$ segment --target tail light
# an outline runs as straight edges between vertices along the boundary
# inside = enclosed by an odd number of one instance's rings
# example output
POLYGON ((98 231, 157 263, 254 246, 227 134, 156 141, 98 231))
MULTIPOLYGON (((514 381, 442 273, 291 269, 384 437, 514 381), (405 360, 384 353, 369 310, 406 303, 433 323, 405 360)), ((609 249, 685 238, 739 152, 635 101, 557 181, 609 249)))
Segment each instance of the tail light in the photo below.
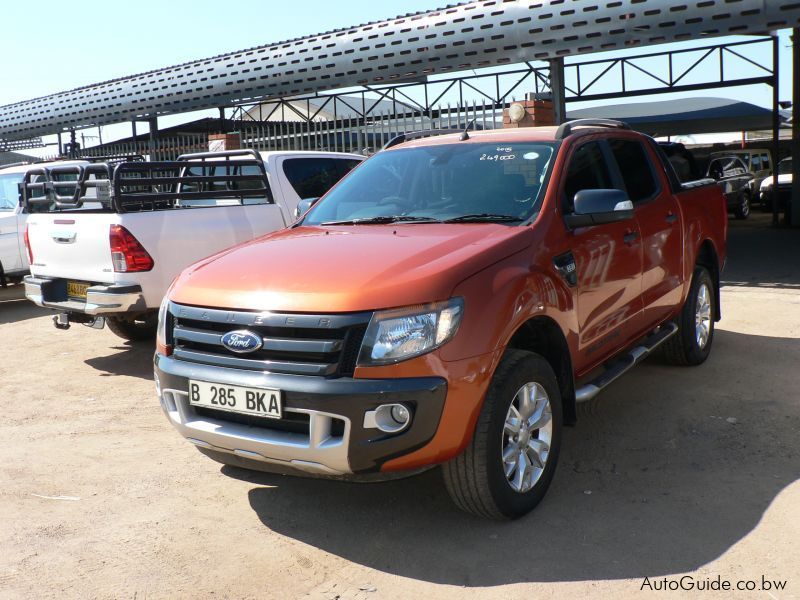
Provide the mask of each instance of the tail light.
POLYGON ((141 244, 125 227, 113 223, 110 227, 110 242, 112 263, 115 272, 142 272, 151 270, 155 263, 149 254, 141 244))
POLYGON ((29 228, 27 224, 24 233, 24 242, 27 252, 30 264, 32 265, 34 262, 34 258, 33 253, 30 242, 29 235, 29 228))

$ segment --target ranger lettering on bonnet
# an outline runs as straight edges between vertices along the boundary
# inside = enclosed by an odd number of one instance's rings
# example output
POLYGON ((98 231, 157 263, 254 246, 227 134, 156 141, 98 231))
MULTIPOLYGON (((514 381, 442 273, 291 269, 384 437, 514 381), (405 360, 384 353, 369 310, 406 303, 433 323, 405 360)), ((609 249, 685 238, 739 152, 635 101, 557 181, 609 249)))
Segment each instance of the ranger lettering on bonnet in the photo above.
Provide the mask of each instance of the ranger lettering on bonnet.
POLYGON ((681 184, 655 141, 617 121, 591 120, 546 127, 468 132, 424 132, 401 135, 335 186, 294 225, 229 250, 183 271, 168 291, 160 309, 155 368, 158 397, 169 422, 202 453, 222 463, 251 469, 354 479, 388 477, 441 465, 446 487, 459 508, 487 518, 516 518, 533 509, 546 493, 557 467, 563 427, 577 421, 577 403, 589 400, 659 346, 675 365, 700 365, 709 355, 720 310, 719 283, 726 252, 727 219, 724 197, 712 180, 681 184))

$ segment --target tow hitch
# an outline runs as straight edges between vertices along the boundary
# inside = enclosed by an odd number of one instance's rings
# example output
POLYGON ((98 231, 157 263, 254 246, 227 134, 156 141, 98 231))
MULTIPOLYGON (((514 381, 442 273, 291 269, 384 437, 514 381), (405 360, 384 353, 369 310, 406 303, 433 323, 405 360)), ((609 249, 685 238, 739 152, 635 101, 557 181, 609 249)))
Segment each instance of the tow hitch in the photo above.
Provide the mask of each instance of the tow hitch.
POLYGON ((103 329, 105 325, 105 317, 99 316, 90 316, 79 313, 68 313, 59 313, 53 316, 53 321, 56 328, 62 330, 66 330, 70 328, 72 322, 79 323, 91 328, 98 329, 103 329))

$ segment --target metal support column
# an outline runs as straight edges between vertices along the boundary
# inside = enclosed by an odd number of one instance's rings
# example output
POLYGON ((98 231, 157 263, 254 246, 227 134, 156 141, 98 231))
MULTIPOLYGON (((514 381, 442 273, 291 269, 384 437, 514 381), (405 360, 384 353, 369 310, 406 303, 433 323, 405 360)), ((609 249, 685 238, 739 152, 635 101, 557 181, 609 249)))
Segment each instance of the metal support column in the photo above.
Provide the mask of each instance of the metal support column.
POLYGON ((62 136, 60 131, 57 135, 58 143, 58 153, 59 157, 63 157, 63 149, 62 136))
POLYGON ((564 70, 564 58, 556 58, 548 61, 549 65, 549 78, 553 104, 555 125, 560 125, 566 121, 565 83, 564 70))
MULTIPOLYGON (((772 147, 773 163, 777 165, 779 150, 779 138, 780 116, 779 112, 780 108, 779 103, 779 38, 776 32, 772 39, 773 61, 772 88, 773 93, 772 120, 772 128, 773 142, 772 147)), ((777 168, 773 168, 773 175, 772 200, 773 226, 779 226, 779 203, 777 199, 778 179, 777 168)))
POLYGON ((800 226, 800 159, 800 123, 794 114, 800 109, 800 28, 795 27, 791 39, 793 49, 792 60, 792 84, 793 88, 792 105, 793 116, 792 121, 792 138, 791 142, 792 170, 791 203, 790 222, 791 226, 800 226))
POLYGON ((76 146, 77 142, 76 141, 76 134, 73 128, 70 132, 70 145, 69 158, 77 158, 78 154, 76 146))
POLYGON ((158 128, 157 117, 152 117, 154 118, 149 119, 149 137, 148 152, 150 156, 149 159, 152 160, 157 160, 155 156, 156 149, 157 145, 156 142, 157 142, 156 138, 158 134, 158 128))
POLYGON ((219 133, 223 134, 226 133, 225 111, 224 107, 219 107, 219 116, 220 122, 219 129, 219 133))

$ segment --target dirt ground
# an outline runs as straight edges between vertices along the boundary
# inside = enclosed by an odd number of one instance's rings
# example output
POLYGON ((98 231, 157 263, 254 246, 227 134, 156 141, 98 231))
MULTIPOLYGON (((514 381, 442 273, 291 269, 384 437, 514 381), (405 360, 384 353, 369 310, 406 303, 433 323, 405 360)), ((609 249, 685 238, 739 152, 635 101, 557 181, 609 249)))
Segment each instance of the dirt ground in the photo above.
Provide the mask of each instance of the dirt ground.
POLYGON ((151 346, 123 343, 111 333, 77 326, 66 332, 54 330, 48 314, 24 300, 20 285, 0 291, 0 598, 275 598, 346 599, 409 598, 730 597, 725 593, 640 591, 646 576, 651 584, 689 574, 696 580, 756 580, 757 591, 733 594, 743 598, 800 598, 800 394, 797 383, 800 350, 800 231, 771 230, 762 214, 753 219, 732 229, 730 259, 724 275, 723 312, 709 362, 698 368, 667 367, 655 356, 618 382, 582 412, 578 425, 566 431, 560 465, 548 496, 532 515, 513 523, 482 522, 453 509, 436 470, 411 479, 381 484, 350 484, 248 473, 211 462, 178 436, 161 413, 152 384, 151 346), (785 590, 761 591, 762 579, 788 581, 785 590))

